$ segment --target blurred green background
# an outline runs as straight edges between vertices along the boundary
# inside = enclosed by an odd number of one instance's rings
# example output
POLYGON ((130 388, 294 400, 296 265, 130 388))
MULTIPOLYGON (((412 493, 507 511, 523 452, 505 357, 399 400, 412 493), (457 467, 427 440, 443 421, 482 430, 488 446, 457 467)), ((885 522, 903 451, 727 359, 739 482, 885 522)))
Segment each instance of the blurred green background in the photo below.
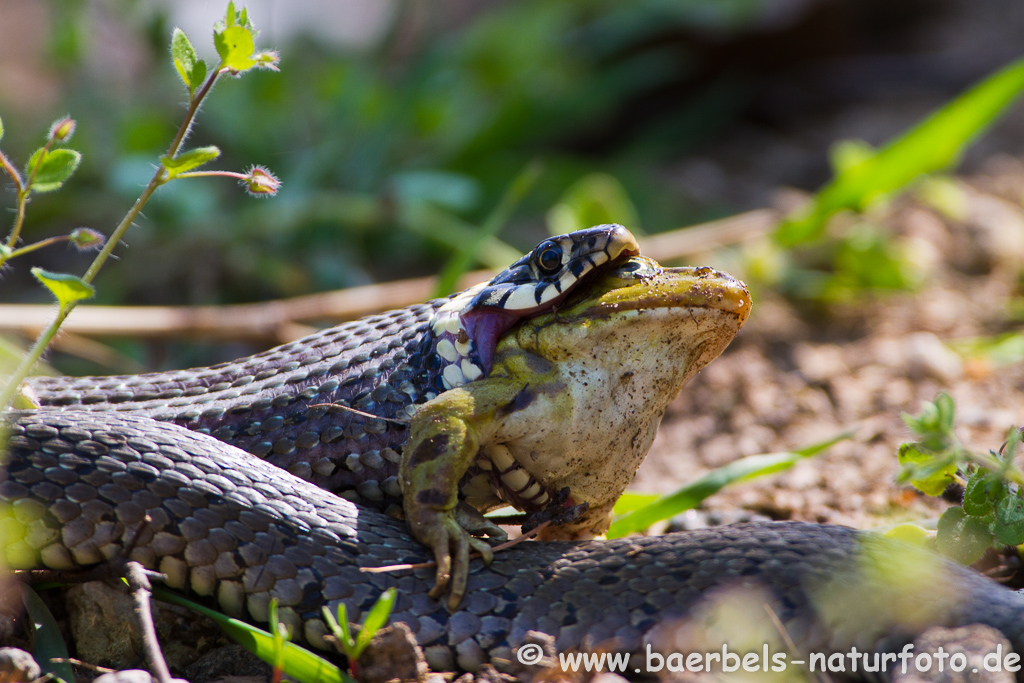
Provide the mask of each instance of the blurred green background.
MULTIPOLYGON (((436 272, 466 245, 525 168, 542 170, 499 234, 473 265, 503 266, 514 250, 527 250, 546 234, 611 220, 650 234, 781 202, 780 187, 813 191, 829 178, 828 146, 841 139, 884 143, 976 81, 1024 52, 1024 3, 1014 0, 551 0, 264 1, 247 3, 255 25, 265 31, 258 44, 281 51, 281 73, 258 72, 220 82, 201 113, 189 146, 216 144, 224 152, 216 167, 240 171, 255 163, 267 165, 285 183, 278 197, 256 201, 226 179, 182 180, 163 187, 97 282, 100 304, 202 304, 256 301, 436 272)), ((80 169, 63 190, 32 199, 24 238, 32 241, 85 225, 108 234, 148 179, 179 123, 185 98, 167 52, 172 27, 182 25, 201 54, 212 54, 211 26, 225 9, 220 2, 136 0, 0 0, 0 114, 5 124, 4 151, 21 164, 42 141, 50 121, 69 113, 79 122, 72 146, 85 155, 80 169)), ((29 266, 81 274, 91 259, 59 246, 17 260, 3 273, 2 302, 48 302, 48 294, 30 279, 29 266)), ((123 341, 118 348, 149 366, 178 366, 229 358, 246 348, 171 345, 158 352, 123 341)), ((1024 152, 1019 106, 968 154, 967 167, 994 154, 1024 152)))

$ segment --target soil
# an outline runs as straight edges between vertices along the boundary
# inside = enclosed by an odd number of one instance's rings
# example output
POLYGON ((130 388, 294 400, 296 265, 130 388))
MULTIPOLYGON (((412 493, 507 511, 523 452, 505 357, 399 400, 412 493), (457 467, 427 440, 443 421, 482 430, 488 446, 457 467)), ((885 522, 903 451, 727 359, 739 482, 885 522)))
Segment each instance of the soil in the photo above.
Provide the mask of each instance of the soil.
MULTIPOLYGON (((919 495, 911 487, 896 484, 898 446, 912 437, 900 414, 920 412, 921 404, 945 390, 957 401, 957 436, 974 450, 998 449, 1012 426, 1024 424, 1024 362, 1001 364, 990 358, 958 355, 946 344, 1020 329, 1024 254, 1024 164, 1013 158, 996 158, 975 176, 953 180, 939 201, 910 196, 858 218, 840 216, 829 229, 836 234, 865 222, 891 230, 919 269, 920 283, 914 292, 864 293, 858 300, 831 307, 795 304, 752 285, 754 304, 749 321, 729 349, 694 379, 668 409, 658 436, 631 489, 662 493, 741 456, 802 448, 854 427, 857 435, 783 473, 727 488, 675 523, 683 528, 756 516, 843 524, 865 528, 936 517, 949 503, 919 495)), ((713 261, 743 262, 733 254, 713 261)), ((746 246, 747 256, 765 246, 746 246)))

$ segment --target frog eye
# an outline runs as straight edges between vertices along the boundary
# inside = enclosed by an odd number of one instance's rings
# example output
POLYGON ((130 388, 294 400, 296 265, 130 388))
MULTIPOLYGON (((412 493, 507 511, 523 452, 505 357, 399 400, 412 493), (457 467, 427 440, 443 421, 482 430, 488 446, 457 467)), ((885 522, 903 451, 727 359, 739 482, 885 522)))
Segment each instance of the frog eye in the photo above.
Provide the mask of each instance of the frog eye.
POLYGON ((543 274, 552 274, 557 272, 561 269, 562 263, 562 249, 557 243, 551 242, 542 246, 538 249, 537 256, 537 262, 543 274))

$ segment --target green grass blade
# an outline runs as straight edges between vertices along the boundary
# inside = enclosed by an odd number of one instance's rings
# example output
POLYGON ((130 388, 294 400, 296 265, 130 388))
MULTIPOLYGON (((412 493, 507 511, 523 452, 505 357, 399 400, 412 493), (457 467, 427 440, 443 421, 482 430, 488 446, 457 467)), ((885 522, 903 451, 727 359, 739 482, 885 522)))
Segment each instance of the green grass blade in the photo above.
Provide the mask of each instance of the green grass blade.
POLYGON ((35 591, 27 585, 22 585, 22 594, 31 626, 32 654, 44 674, 51 673, 67 683, 74 683, 76 679, 71 665, 68 661, 69 655, 58 625, 47 607, 35 591), (64 660, 59 662, 51 661, 54 659, 64 660))
POLYGON ((614 520, 607 534, 608 538, 618 538, 634 532, 642 531, 657 522, 669 518, 694 507, 729 484, 785 470, 802 459, 810 457, 822 452, 838 442, 852 437, 855 430, 847 430, 829 439, 798 450, 748 456, 711 471, 695 481, 666 496, 656 497, 652 500, 650 494, 632 494, 621 507, 618 503, 615 508, 616 514, 626 512, 614 520))
POLYGON ((376 633, 385 626, 389 618, 397 596, 397 591, 392 587, 383 592, 368 613, 364 620, 359 633, 356 638, 356 660, 360 657, 376 633))
POLYGON ((487 242, 493 240, 507 222, 516 208, 536 182, 543 170, 542 164, 533 160, 512 181, 497 205, 483 223, 473 240, 459 249, 442 270, 434 293, 436 297, 444 296, 456 290, 459 277, 470 269, 475 261, 479 260, 479 252, 487 242))
MULTIPOLYGON (((203 606, 163 588, 154 587, 154 596, 163 601, 182 606, 208 616, 220 625, 230 637, 264 661, 273 666, 275 649, 274 637, 266 631, 203 606)), ((353 679, 333 664, 313 653, 293 643, 284 642, 284 675, 300 683, 356 683, 353 679)))
MULTIPOLYGON (((479 232, 478 228, 445 209, 424 202, 401 208, 399 215, 399 222, 405 229, 451 247, 454 250, 460 250, 475 240, 479 232)), ((484 239, 477 251, 477 258, 484 267, 496 269, 503 269, 523 255, 512 246, 494 237, 484 239)))
POLYGON ((822 189, 808 207, 797 216, 784 221, 776 231, 775 238, 781 245, 790 246, 814 240, 821 235, 827 219, 840 210, 849 209, 859 210, 879 196, 898 190, 922 175, 943 169, 957 162, 967 146, 1000 116, 1024 89, 1024 59, 1019 59, 984 80, 931 115, 918 125, 877 152, 838 172, 835 178, 822 189))

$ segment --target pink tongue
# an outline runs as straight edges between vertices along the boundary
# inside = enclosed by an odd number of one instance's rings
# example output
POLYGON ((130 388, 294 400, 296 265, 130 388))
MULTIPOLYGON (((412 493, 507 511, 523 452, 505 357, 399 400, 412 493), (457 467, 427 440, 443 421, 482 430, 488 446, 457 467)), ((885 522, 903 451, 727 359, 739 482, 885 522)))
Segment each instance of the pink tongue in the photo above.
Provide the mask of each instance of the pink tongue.
POLYGON ((496 344, 501 335, 517 323, 522 315, 502 309, 485 307, 481 307, 470 311, 461 315, 462 322, 469 336, 475 343, 485 376, 489 374, 492 365, 496 344))

